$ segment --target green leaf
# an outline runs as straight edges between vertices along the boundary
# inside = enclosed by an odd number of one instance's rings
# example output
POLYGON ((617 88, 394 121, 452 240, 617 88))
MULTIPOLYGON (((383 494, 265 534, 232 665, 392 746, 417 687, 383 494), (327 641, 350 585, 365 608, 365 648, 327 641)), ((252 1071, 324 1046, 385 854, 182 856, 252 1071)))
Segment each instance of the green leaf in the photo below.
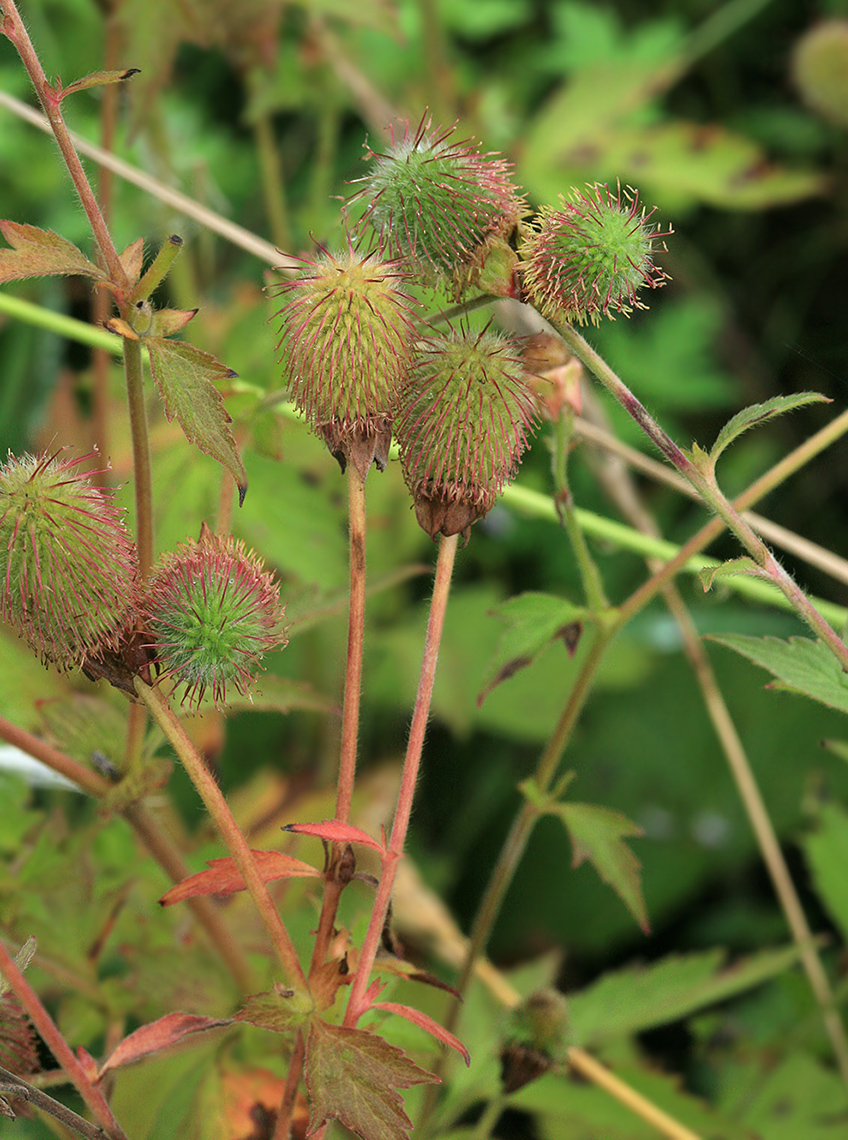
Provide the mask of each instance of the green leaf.
POLYGON ((771 949, 747 957, 723 969, 727 951, 722 948, 685 956, 672 955, 650 966, 633 966, 607 974, 586 989, 570 996, 569 1009, 573 1039, 585 1047, 595 1046, 608 1039, 627 1036, 679 1020, 696 1011, 744 992, 785 971, 794 965, 800 953, 796 946, 771 949))
POLYGON ((585 860, 591 862, 602 879, 615 890, 644 931, 650 931, 640 880, 641 863, 623 840, 627 838, 643 836, 643 829, 621 814, 604 806, 576 803, 562 803, 549 810, 560 816, 568 830, 573 849, 573 867, 577 869, 585 860))
POLYGON ((818 826, 806 839, 804 845, 806 857, 812 874, 816 890, 824 905, 841 932, 843 940, 848 944, 848 876, 844 873, 848 863, 848 813, 841 807, 832 803, 822 805, 818 814, 818 826))
POLYGON ((708 566, 701 569, 698 573, 705 592, 709 591, 717 578, 732 577, 738 575, 746 575, 770 581, 769 575, 748 556, 741 556, 722 563, 718 566, 712 567, 708 566))
POLYGON ((832 402, 822 395, 812 392, 801 392, 786 396, 778 396, 759 404, 749 405, 730 419, 721 430, 710 452, 710 457, 714 465, 720 455, 731 443, 745 432, 758 425, 795 409, 813 403, 832 402))
POLYGON ((588 617, 588 611, 562 598, 546 594, 529 592, 512 598, 491 612, 509 627, 501 638, 494 658, 491 676, 477 698, 478 708, 495 687, 532 663, 536 656, 553 640, 560 638, 571 652, 579 635, 579 623, 588 617))
POLYGON ((177 418, 188 440, 229 470, 238 485, 240 500, 244 498, 247 486, 247 477, 228 424, 232 422, 214 382, 232 378, 235 374, 209 354, 183 342, 176 342, 157 337, 145 337, 144 342, 149 351, 151 369, 163 400, 167 420, 177 418))
POLYGON ((0 221, 0 232, 12 249, 0 251, 0 282, 4 282, 42 276, 61 275, 80 275, 105 280, 108 274, 87 259, 75 245, 58 234, 32 226, 8 221, 0 221))
POLYGON ((71 94, 95 87, 122 83, 139 73, 139 68, 126 69, 94 72, 89 74, 57 92, 61 100, 71 94))
POLYGON ((711 636, 710 640, 733 650, 771 673, 777 681, 768 687, 799 693, 839 711, 848 713, 848 678, 833 655, 821 642, 799 637, 783 640, 772 637, 758 638, 742 635, 711 636))
POLYGON ((311 1023, 307 1046, 305 1076, 311 1100, 309 1135, 332 1119, 337 1119, 366 1140, 406 1140, 412 1127, 397 1089, 437 1081, 436 1077, 416 1064, 400 1050, 376 1034, 329 1024, 317 1018, 311 1023))
POLYGON ((276 983, 272 991, 248 996, 234 1020, 248 1023, 258 1027, 281 1033, 290 1033, 302 1026, 315 1009, 313 1003, 294 994, 276 983))

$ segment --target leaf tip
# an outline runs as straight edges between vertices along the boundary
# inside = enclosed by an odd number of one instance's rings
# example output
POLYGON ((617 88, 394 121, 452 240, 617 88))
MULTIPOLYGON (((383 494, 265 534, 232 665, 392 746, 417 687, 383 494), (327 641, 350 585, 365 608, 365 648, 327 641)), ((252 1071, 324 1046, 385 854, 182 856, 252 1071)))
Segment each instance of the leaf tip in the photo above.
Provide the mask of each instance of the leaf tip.
POLYGON ((238 487, 239 507, 242 507, 245 499, 248 487, 246 480, 244 483, 239 483, 238 487))

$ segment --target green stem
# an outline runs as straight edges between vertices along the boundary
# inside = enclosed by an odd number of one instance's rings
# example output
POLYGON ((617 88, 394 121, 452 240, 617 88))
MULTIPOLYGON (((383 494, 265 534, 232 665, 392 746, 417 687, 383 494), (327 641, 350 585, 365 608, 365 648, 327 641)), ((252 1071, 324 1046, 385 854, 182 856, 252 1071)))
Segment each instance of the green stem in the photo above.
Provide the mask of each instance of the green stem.
POLYGON ((287 206, 286 189, 279 153, 275 142, 272 119, 267 112, 261 112, 254 122, 254 134, 260 166, 260 174, 264 200, 272 237, 276 245, 282 250, 290 248, 291 242, 291 232, 287 206))
POLYGON ((88 1077, 81 1064, 45 1008, 6 949, 4 943, 0 939, 0 972, 51 1052, 107 1135, 115 1140, 127 1140, 100 1090, 88 1077))
POLYGON ((148 577, 154 558, 153 534, 152 479, 147 420, 143 386, 143 378, 140 342, 127 338, 123 340, 126 388, 133 449, 134 486, 136 513, 136 539, 139 563, 139 574, 142 582, 148 577))
POLYGON ((805 594, 782 568, 762 541, 719 489, 713 476, 704 475, 664 431, 597 352, 569 324, 558 325, 558 331, 564 342, 618 401, 682 475, 697 489, 707 505, 713 509, 736 536, 769 578, 785 596, 794 610, 829 647, 846 672, 848 669, 848 648, 805 594))
POLYGON ((306 980, 293 944, 258 868, 253 853, 233 816, 220 789, 160 689, 148 686, 137 677, 136 690, 176 752, 206 807, 245 882, 267 931, 288 984, 306 991, 306 980))
POLYGON ((385 925, 398 863, 403 853, 410 817, 430 707, 437 663, 458 539, 457 534, 447 538, 441 538, 417 695, 409 735, 392 831, 357 969, 349 998, 344 1020, 345 1026, 354 1026, 362 1013, 364 996, 385 925))
POLYGON ((600 613, 608 607, 608 602, 598 568, 592 557, 575 511, 574 501, 568 481, 567 464, 569 450, 573 436, 573 413, 565 412, 555 422, 553 434, 553 456, 554 502, 561 524, 565 530, 573 550, 589 607, 594 613, 600 613))

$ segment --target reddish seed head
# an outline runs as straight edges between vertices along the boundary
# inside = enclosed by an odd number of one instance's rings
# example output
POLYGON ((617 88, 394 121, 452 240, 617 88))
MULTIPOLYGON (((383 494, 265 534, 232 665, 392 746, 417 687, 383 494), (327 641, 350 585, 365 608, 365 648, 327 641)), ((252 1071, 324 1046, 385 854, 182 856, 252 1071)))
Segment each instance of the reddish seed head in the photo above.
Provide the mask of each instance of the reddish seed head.
POLYGON ((411 365, 415 329, 410 316, 411 300, 403 290, 406 279, 397 262, 384 260, 378 252, 364 255, 351 244, 343 254, 334 255, 327 252, 307 263, 302 277, 281 287, 287 302, 280 311, 282 361, 295 404, 343 467, 352 460, 363 480, 373 460, 384 470, 390 442, 395 392, 411 365))
POLYGON ((94 484, 79 468, 93 456, 73 458, 44 454, 37 457, 26 455, 18 459, 11 455, 0 471, 0 618, 9 622, 44 662, 52 662, 66 670, 104 649, 115 648, 133 610, 137 561, 136 549, 110 494, 94 484))
POLYGON ((654 262, 655 253, 666 249, 663 240, 672 230, 661 232, 648 222, 653 213, 639 207, 638 191, 612 192, 608 186, 595 184, 584 191, 573 190, 571 202, 562 199, 560 208, 543 211, 538 230, 527 239, 522 249, 524 284, 529 297, 543 313, 553 319, 597 322, 602 317, 617 313, 629 314, 633 308, 645 308, 636 295, 642 287, 657 288, 665 284, 669 277, 654 262))
POLYGON ((225 703, 230 683, 243 695, 250 691, 265 652, 287 643, 282 628, 283 612, 279 604, 279 588, 254 554, 247 553, 240 541, 215 537, 205 526, 200 541, 184 545, 161 560, 150 577, 142 607, 142 618, 157 665, 185 687, 184 701, 195 708, 209 689, 217 706, 225 703))
POLYGON ((538 418, 537 402, 525 379, 519 352, 510 340, 487 329, 478 334, 463 328, 426 341, 413 374, 399 395, 396 430, 405 478, 413 496, 418 522, 432 536, 462 533, 490 510, 505 482, 513 477, 538 418))
POLYGON ((495 239, 510 236, 526 210, 511 177, 512 164, 493 154, 481 152, 474 139, 453 140, 454 129, 431 128, 431 120, 425 115, 413 132, 406 121, 400 138, 393 136, 385 153, 368 152, 375 164, 371 173, 361 180, 363 186, 348 202, 364 206, 360 225, 370 224, 385 247, 408 262, 417 273, 429 278, 453 278, 457 289, 474 282, 468 277, 472 268, 479 272, 485 258, 480 248, 495 239))

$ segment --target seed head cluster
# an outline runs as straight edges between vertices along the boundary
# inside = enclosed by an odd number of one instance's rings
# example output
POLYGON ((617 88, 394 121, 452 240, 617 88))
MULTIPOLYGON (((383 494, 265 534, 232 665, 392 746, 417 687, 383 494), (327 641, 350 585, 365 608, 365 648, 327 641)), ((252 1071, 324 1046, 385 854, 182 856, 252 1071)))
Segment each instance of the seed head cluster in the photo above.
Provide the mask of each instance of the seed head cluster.
POLYGON ((487 329, 479 333, 462 328, 428 340, 420 352, 415 370, 400 392, 396 428, 405 479, 411 491, 419 524, 433 537, 467 532, 470 526, 490 510, 505 482, 513 477, 539 417, 536 398, 526 382, 522 361, 512 340, 487 329))
POLYGON ((92 456, 72 457, 45 453, 38 456, 9 457, 0 470, 0 618, 9 622, 44 663, 52 662, 62 669, 70 669, 102 650, 116 647, 133 610, 137 558, 134 544, 111 494, 94 484, 90 475, 80 469, 92 456))
POLYGON ((283 613, 279 603, 279 587, 254 554, 247 553, 242 543, 230 538, 218 538, 205 527, 200 541, 184 545, 162 559, 151 574, 142 606, 142 617, 158 667, 185 688, 183 702, 197 708, 208 689, 218 707, 226 702, 228 685, 233 685, 240 694, 248 694, 265 652, 287 643, 282 627, 283 613))
POLYGON ((597 323, 600 318, 644 307, 636 295, 642 287, 659 288, 668 280, 666 273, 654 263, 654 255, 665 248, 663 240, 672 230, 661 232, 648 222, 652 214, 639 206, 638 192, 618 188, 614 194, 607 185, 596 184, 583 191, 573 190, 571 200, 561 199, 560 208, 543 210, 537 230, 525 241, 522 251, 524 284, 530 299, 551 319, 597 323))

